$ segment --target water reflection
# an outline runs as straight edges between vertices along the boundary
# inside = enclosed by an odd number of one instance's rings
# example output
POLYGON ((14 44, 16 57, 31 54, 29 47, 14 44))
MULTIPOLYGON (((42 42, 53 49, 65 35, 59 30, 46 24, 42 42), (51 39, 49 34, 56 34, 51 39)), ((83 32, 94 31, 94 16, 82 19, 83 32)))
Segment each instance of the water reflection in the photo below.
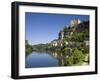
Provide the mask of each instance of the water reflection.
POLYGON ((25 66, 27 68, 41 67, 51 67, 62 66, 66 65, 65 62, 66 64, 65 60, 65 56, 59 52, 32 52, 32 53, 27 55, 26 57, 25 66))
POLYGON ((64 63, 66 63, 65 61, 65 57, 62 53, 56 52, 52 52, 53 57, 54 57, 58 60, 58 64, 59 66, 63 66, 67 64, 64 63))

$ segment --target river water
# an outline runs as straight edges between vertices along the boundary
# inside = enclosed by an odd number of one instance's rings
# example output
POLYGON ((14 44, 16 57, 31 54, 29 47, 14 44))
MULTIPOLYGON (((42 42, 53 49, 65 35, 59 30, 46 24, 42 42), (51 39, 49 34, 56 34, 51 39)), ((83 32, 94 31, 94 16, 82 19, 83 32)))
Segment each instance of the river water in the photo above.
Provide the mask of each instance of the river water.
MULTIPOLYGON (((59 66, 58 54, 56 53, 51 54, 44 52, 32 52, 32 53, 27 55, 25 59, 25 67, 28 68, 42 67, 54 67, 59 66)), ((60 55, 60 57, 61 57, 61 56, 60 55)))

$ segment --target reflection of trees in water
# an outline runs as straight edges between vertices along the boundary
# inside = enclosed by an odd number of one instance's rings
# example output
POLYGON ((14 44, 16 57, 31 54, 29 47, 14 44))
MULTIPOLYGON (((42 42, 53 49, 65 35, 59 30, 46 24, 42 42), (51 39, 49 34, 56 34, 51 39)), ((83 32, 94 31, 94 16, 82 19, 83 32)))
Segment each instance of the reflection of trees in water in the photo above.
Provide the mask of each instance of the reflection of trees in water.
POLYGON ((44 53, 49 55, 58 60, 58 66, 71 66, 82 65, 85 59, 85 61, 86 61, 90 58, 88 57, 85 58, 85 55, 81 52, 83 51, 81 51, 76 48, 74 49, 63 47, 64 48, 60 49, 54 50, 56 49, 52 50, 54 49, 50 50, 47 50, 43 51, 45 50, 41 51, 36 51, 34 52, 39 52, 40 54, 44 54, 44 53))
MULTIPOLYGON (((41 54, 45 54, 43 53, 48 54, 54 58, 58 60, 58 66, 64 66, 66 62, 65 61, 65 57, 67 56, 63 56, 65 55, 60 52, 62 51, 56 50, 57 51, 53 50, 48 50, 44 51, 34 51, 32 52, 37 52, 41 54)), ((29 55, 29 54, 28 53, 28 55, 29 55)))
POLYGON ((59 65, 60 66, 64 66, 65 65, 64 56, 63 54, 59 54, 59 59, 58 57, 59 65))
POLYGON ((66 65, 65 58, 66 56, 58 51, 54 51, 56 52, 49 53, 49 54, 58 60, 58 65, 61 66, 65 66, 66 65))

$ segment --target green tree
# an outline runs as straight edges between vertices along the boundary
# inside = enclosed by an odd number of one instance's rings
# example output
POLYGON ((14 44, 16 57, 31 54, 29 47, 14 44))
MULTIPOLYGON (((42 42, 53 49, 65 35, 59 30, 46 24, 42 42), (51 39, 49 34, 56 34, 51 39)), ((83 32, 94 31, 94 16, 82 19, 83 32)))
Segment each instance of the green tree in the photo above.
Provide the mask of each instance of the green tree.
POLYGON ((85 57, 83 53, 81 52, 83 51, 81 51, 76 48, 77 49, 73 49, 72 52, 72 54, 68 57, 66 58, 67 64, 68 65, 81 65, 82 64, 85 57))
POLYGON ((25 47, 25 51, 27 55, 28 54, 32 52, 33 50, 32 46, 27 44, 25 47))
POLYGON ((66 57, 66 65, 68 66, 72 66, 74 61, 73 60, 73 56, 68 56, 70 57, 66 57))

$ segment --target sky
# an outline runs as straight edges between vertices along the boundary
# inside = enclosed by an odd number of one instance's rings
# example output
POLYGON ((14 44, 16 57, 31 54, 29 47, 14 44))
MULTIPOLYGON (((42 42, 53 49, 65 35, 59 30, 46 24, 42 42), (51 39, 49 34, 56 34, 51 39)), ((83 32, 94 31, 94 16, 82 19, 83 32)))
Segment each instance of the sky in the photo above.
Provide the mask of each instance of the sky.
POLYGON ((63 14, 58 14, 44 13, 40 13, 26 12, 25 15, 25 40, 28 40, 28 43, 32 45, 43 43, 42 44, 50 43, 53 39, 54 40, 58 38, 58 34, 60 30, 61 30, 67 25, 69 25, 71 20, 76 19, 80 19, 81 21, 85 21, 89 20, 89 16, 87 15, 79 15, 63 14))

